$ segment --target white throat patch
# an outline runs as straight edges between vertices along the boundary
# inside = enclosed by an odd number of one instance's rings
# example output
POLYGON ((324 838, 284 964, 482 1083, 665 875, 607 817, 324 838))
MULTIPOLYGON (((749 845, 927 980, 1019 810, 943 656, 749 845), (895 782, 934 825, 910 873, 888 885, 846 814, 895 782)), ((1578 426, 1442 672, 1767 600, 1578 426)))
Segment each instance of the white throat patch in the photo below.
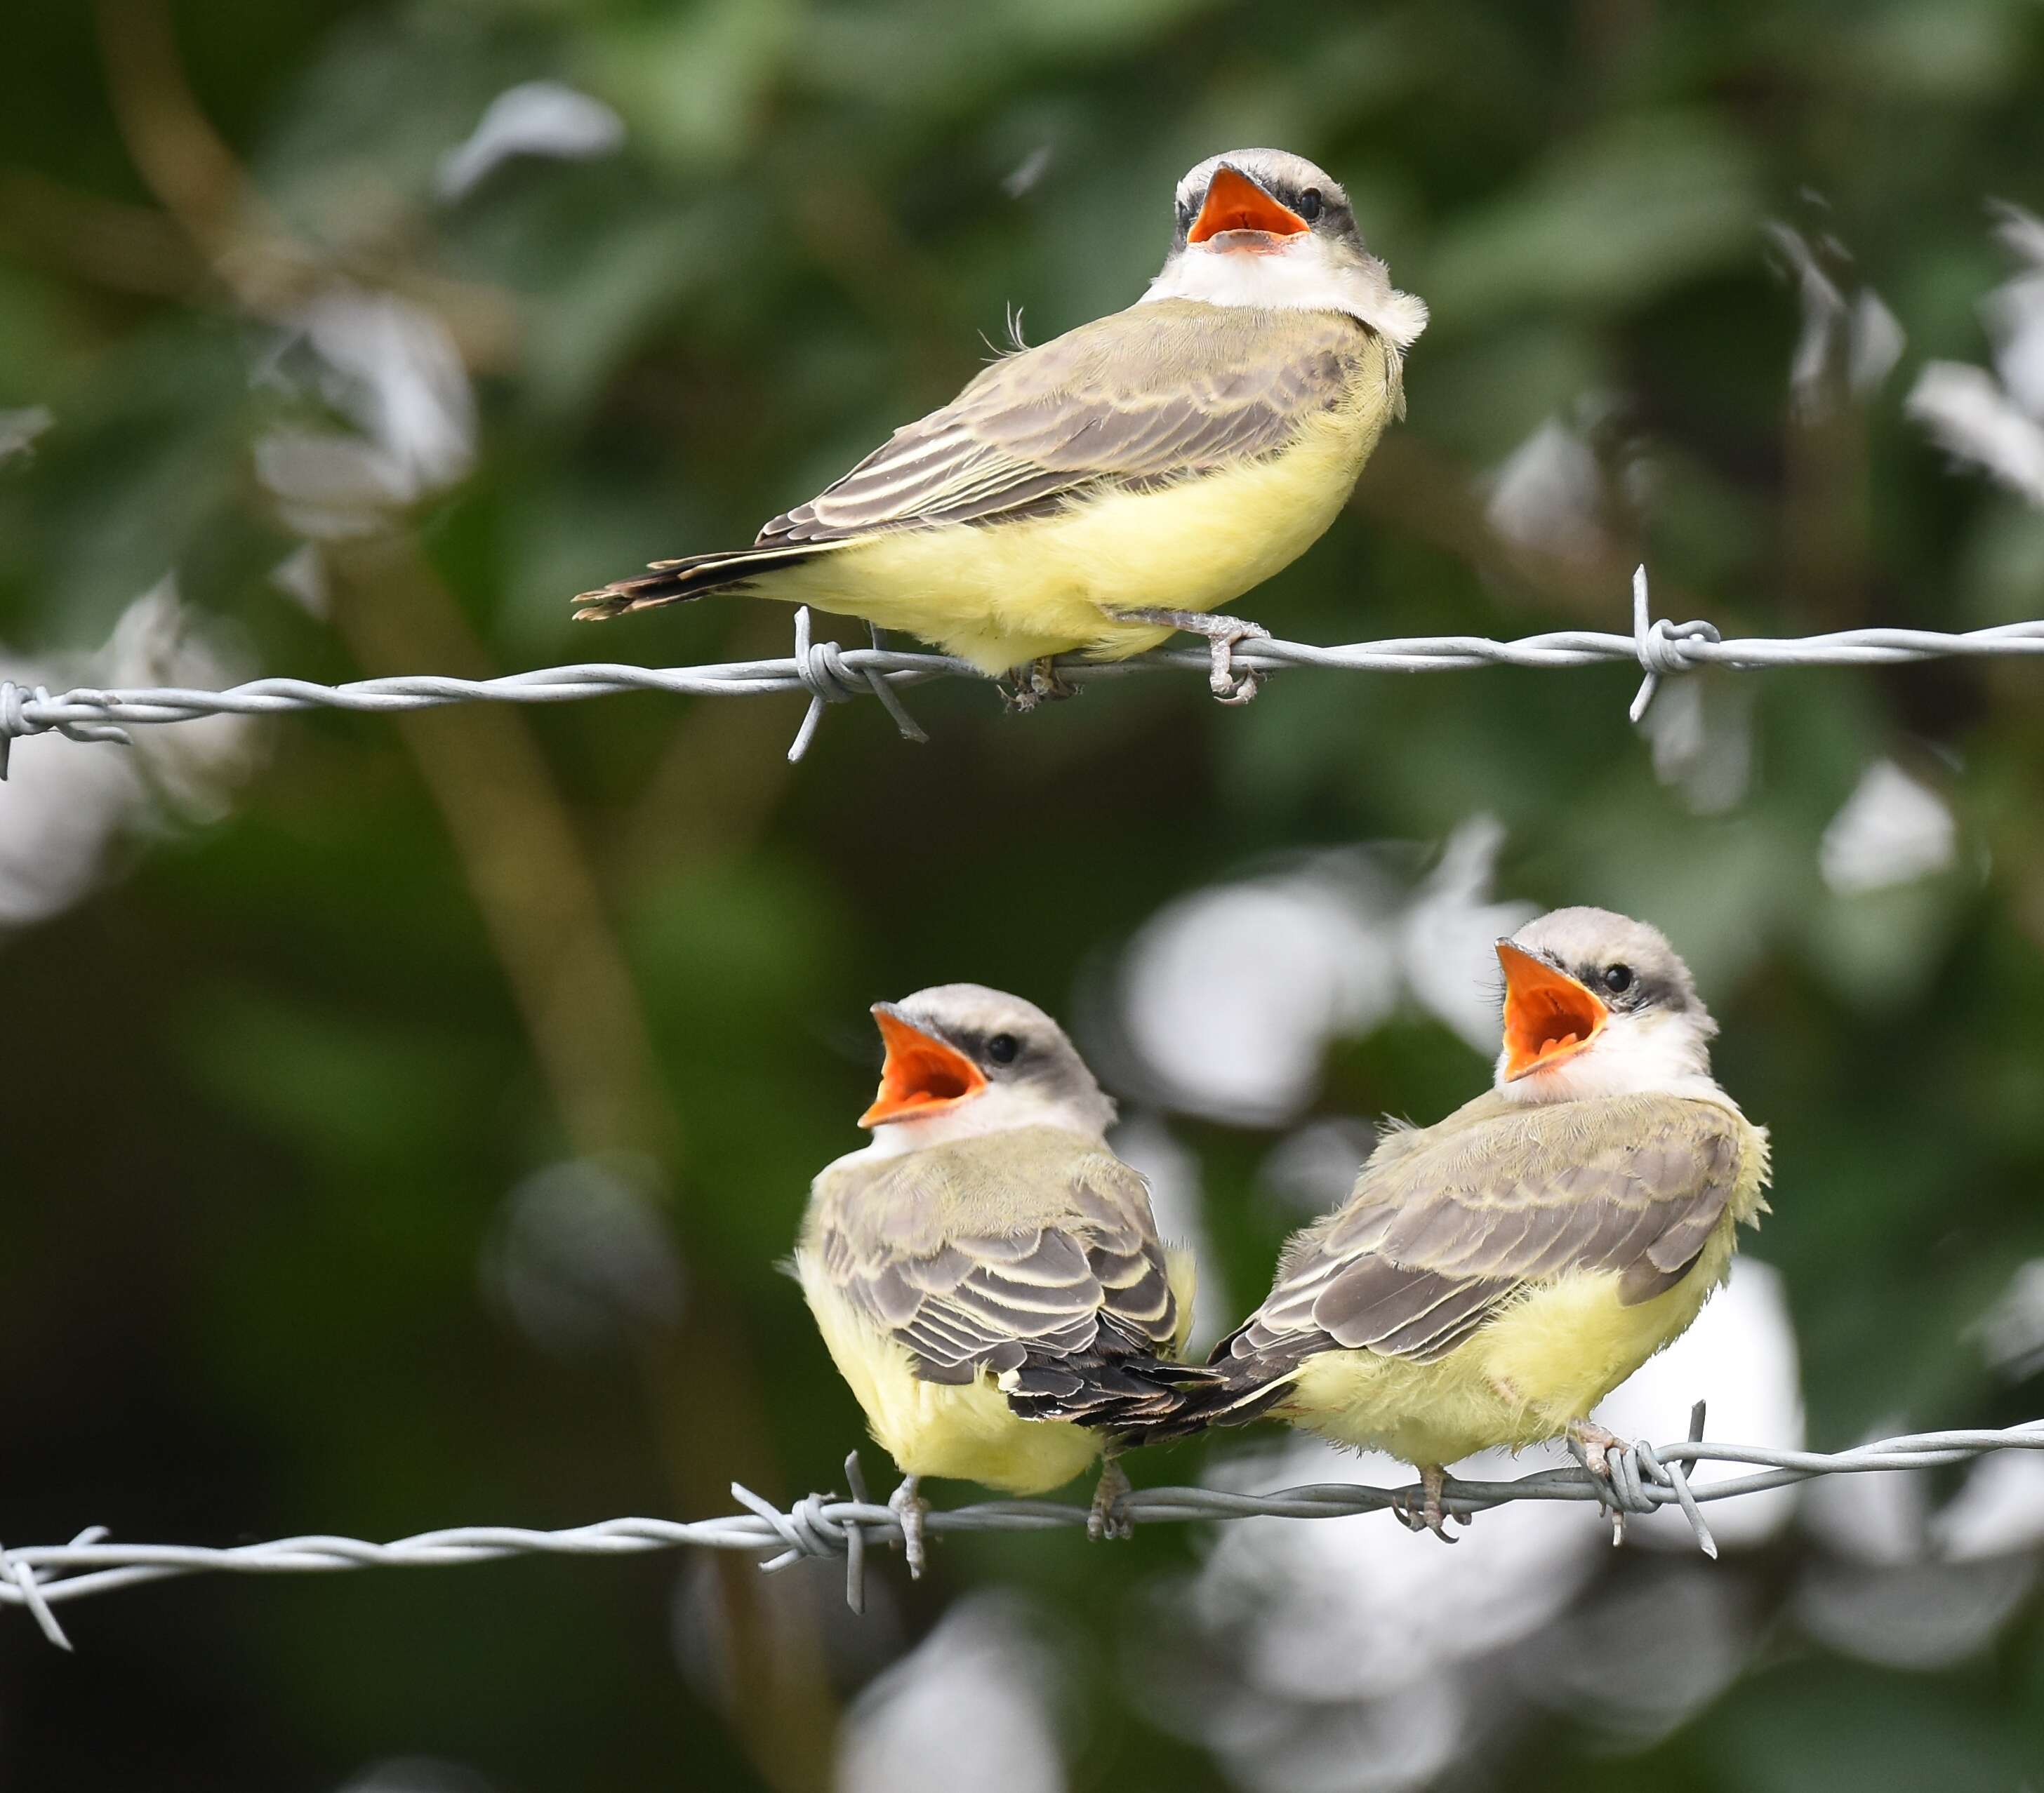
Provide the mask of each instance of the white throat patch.
POLYGON ((1506 1082, 1503 1055, 1500 1055, 1497 1088, 1508 1100, 1528 1105, 1629 1095, 1659 1094, 1730 1103, 1709 1072, 1706 1046, 1693 1027, 1677 1017, 1614 1016, 1589 1047, 1552 1067, 1506 1082))
POLYGON ((1356 317, 1403 351, 1426 327, 1428 310, 1422 300, 1392 288, 1384 263, 1372 256, 1355 262, 1331 255, 1320 238, 1303 234, 1270 251, 1254 251, 1188 246, 1154 280, 1139 302, 1179 298, 1232 308, 1336 311, 1356 317))
POLYGON ((927 1117, 883 1123, 874 1127, 871 1143, 851 1157, 863 1160, 893 1158, 947 1142, 1029 1127, 1044 1127, 1104 1139, 1097 1115, 1081 1112, 1075 1104, 1045 1098, 1025 1087, 995 1085, 951 1108, 927 1117))

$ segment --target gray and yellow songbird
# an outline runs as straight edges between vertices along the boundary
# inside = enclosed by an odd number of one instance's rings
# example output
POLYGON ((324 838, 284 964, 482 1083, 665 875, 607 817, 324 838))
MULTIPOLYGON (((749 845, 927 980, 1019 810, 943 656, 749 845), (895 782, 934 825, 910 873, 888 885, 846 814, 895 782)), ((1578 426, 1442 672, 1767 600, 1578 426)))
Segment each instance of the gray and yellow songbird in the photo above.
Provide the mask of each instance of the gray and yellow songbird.
POLYGON ((905 427, 824 493, 765 524, 751 547, 653 563, 652 571, 581 595, 579 617, 599 619, 727 589, 805 605, 912 634, 1035 696, 1061 692, 1046 662, 1061 652, 1120 659, 1187 629, 1210 640, 1216 694, 1238 702, 1254 693, 1253 674, 1235 679, 1228 655, 1235 641, 1267 632, 1216 612, 1292 562, 1325 532, 1347 498, 1388 420, 1404 414, 1402 359, 1427 322, 1424 303, 1393 288, 1383 263, 1367 250, 1343 189, 1313 163, 1282 151, 1251 148, 1208 159, 1178 183, 1174 241, 1161 272, 1132 307, 992 363, 947 406, 905 427))
POLYGON ((1496 947, 1505 977, 1502 1046, 1493 1088, 1430 1128, 1394 1127, 1372 1153, 1347 1202, 1289 1242, 1266 1302, 1212 1354, 1228 1388, 1150 1429, 1166 1437, 1202 1415, 1226 1423, 1269 1411, 1343 1444, 1385 1450, 1420 1467, 1424 1506, 1408 1519, 1443 1536, 1443 1465, 1481 1449, 1569 1437, 1593 1472, 1608 1476, 1607 1453, 1623 1444, 1589 1417, 1600 1400, 1688 1327, 1730 1269, 1738 1227, 1764 1212, 1769 1142, 1712 1077, 1707 1043, 1717 1031, 1681 961, 1657 929, 1601 909, 1574 907, 1542 916, 1496 947))
POLYGON ((1116 1110, 1058 1025, 1032 1003, 979 985, 936 986, 873 1010, 886 1048, 880 1091, 860 1120, 874 1131, 872 1143, 832 1164, 816 1178, 792 1264, 832 1357, 905 1478, 892 1503, 901 1519, 912 1572, 922 1567, 922 1476, 959 1477, 1022 1495, 1066 1484, 1106 1454, 1089 1528, 1096 1537, 1117 1529, 1112 1507, 1128 1484, 1113 1461, 1112 1436, 1176 1401, 1170 1369, 1189 1326, 1193 1273, 1190 1258, 1159 1243, 1146 1183, 1105 1144, 1116 1110))

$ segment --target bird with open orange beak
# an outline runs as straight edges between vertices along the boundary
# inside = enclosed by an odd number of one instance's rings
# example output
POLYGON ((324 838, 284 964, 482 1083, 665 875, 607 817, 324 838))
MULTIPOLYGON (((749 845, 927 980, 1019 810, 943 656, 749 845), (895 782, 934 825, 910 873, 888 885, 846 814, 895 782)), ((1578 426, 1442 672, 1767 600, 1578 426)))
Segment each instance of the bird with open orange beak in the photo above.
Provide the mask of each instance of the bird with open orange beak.
POLYGON ((1176 189, 1172 242, 1161 271, 1137 303, 1041 344, 1001 355, 946 406, 905 427, 825 491, 766 524, 750 547, 654 562, 651 571, 580 595, 578 616, 604 619, 720 591, 748 593, 835 612, 918 636, 992 675, 1012 674, 1019 702, 1065 693, 1048 662, 1062 653, 1118 660, 1188 630, 1209 639, 1215 694, 1236 703, 1254 695, 1254 677, 1233 670, 1232 644, 1265 631, 1218 612, 1301 555, 1333 522, 1387 423, 1404 414, 1403 358, 1426 324, 1425 305, 1393 287, 1384 263, 1367 249, 1346 193, 1325 171, 1285 151, 1247 148, 1201 161, 1176 189))
POLYGON ((1716 1030, 1682 962, 1656 928, 1602 909, 1573 907, 1538 918, 1496 948, 1504 976, 1501 1037, 1493 1088, 1431 1127, 1389 1127, 1343 1204, 1289 1241, 1266 1300, 1213 1352, 1224 1386, 1158 1416, 1140 1432, 1155 1438, 1270 1412, 1338 1442, 1385 1450, 1420 1468, 1422 1496, 1407 1518, 1443 1536, 1444 1466, 1479 1450, 1567 1437, 1596 1475, 1619 1442, 1590 1417, 1598 1402, 1688 1327, 1730 1269, 1738 1227, 1765 1211, 1768 1140, 1712 1077, 1708 1046, 1716 1030))
POLYGON ((886 1051, 879 1090, 860 1122, 874 1131, 870 1145, 832 1164, 815 1181, 793 1265, 832 1357, 905 1478, 893 1499, 912 1573, 923 1566, 922 1476, 959 1477, 1022 1495, 1058 1488, 1105 1457, 1089 1528, 1096 1538, 1120 1530, 1113 1507, 1128 1484, 1113 1458, 1115 1434, 1176 1399, 1171 1370, 1190 1323, 1193 1262, 1159 1242, 1146 1183, 1105 1142, 1116 1111, 1059 1026, 1032 1003, 976 985, 938 986, 873 1010, 886 1051))

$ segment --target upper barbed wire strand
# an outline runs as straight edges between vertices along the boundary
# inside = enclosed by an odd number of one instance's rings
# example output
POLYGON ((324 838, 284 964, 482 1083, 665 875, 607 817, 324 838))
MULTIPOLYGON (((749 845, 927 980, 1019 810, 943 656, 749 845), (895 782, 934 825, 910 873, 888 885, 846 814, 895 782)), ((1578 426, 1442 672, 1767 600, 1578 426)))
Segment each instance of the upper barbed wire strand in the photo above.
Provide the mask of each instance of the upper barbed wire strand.
MULTIPOLYGON (((590 662, 475 680, 432 674, 393 675, 332 685, 287 678, 264 678, 217 691, 168 687, 112 689, 80 687, 56 695, 0 681, 0 779, 6 776, 6 750, 11 739, 55 731, 80 740, 125 741, 121 725, 159 725, 218 715, 269 715, 327 708, 361 713, 397 713, 472 702, 560 703, 636 690, 697 696, 762 696, 804 690, 812 701, 789 757, 799 759, 813 739, 824 706, 869 691, 882 702, 904 739, 924 738, 898 697, 900 690, 935 678, 984 678, 966 662, 936 653, 811 643, 808 611, 797 611, 795 656, 665 668, 590 662)), ((1720 639, 1713 624, 1652 619, 1643 566, 1633 578, 1634 630, 1630 635, 1572 629, 1502 641, 1473 635, 1405 637, 1331 647, 1255 637, 1234 649, 1236 665, 1259 673, 1299 666, 1358 672, 1439 672, 1496 666, 1552 669, 1630 662, 1642 674, 1630 713, 1640 722, 1662 678, 1709 666, 1741 669, 1888 665, 1938 658, 2044 655, 2044 619, 1954 632, 1873 627, 1809 636, 1720 639)), ((1211 670, 1210 651, 1204 647, 1160 649, 1123 661, 1059 660, 1059 674, 1078 684, 1170 669, 1211 670)))

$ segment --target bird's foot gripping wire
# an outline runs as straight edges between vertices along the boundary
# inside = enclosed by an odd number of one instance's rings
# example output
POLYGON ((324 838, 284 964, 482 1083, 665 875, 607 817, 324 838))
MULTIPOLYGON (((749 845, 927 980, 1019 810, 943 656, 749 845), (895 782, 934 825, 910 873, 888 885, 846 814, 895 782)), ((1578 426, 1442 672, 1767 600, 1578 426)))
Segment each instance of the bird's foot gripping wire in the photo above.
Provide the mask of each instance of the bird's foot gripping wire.
POLYGON ((912 1579, 920 1579, 924 1565, 924 1522, 929 1504, 919 1495, 920 1476, 912 1474, 905 1476, 888 1500, 888 1506, 894 1514, 902 1531, 905 1557, 912 1579))
POLYGON ((1045 656, 1014 667, 1000 685, 1006 708, 1012 713, 1028 713, 1042 704, 1066 700, 1078 696, 1078 688, 1062 678, 1052 657, 1045 656))
POLYGON ((1204 636, 1208 643, 1211 658, 1209 687, 1217 701, 1231 705, 1248 704, 1256 696, 1261 681, 1256 671, 1245 667, 1238 673, 1233 661, 1233 649, 1243 640, 1270 639, 1270 632, 1257 624, 1230 616, 1162 609, 1139 609, 1116 612, 1117 620, 1173 628, 1204 636))
POLYGON ((1097 1542, 1107 1539, 1125 1540, 1134 1537, 1134 1524, 1122 1505, 1132 1490, 1130 1480, 1116 1458, 1109 1457, 1102 1462, 1089 1513, 1086 1531, 1089 1540, 1097 1542))
MULTIPOLYGON (((1626 1499, 1617 1482, 1617 1466, 1633 1449, 1632 1445, 1592 1420, 1573 1422, 1565 1434, 1569 1450, 1595 1480, 1599 1502, 1611 1518, 1613 1546, 1623 1545, 1625 1538, 1627 1511, 1639 1509, 1626 1499)), ((1649 1503, 1643 1510, 1652 1511, 1649 1503)))
MULTIPOLYGON (((1420 1497, 1416 1503, 1408 1492, 1400 1496, 1392 1507, 1393 1514, 1411 1531, 1429 1530, 1445 1543, 1452 1544, 1458 1541, 1447 1528, 1447 1515, 1443 1504, 1447 1480, 1445 1469, 1439 1465, 1420 1465, 1420 1497)), ((1466 1517, 1458 1515, 1462 1523, 1467 1524, 1466 1517)))

